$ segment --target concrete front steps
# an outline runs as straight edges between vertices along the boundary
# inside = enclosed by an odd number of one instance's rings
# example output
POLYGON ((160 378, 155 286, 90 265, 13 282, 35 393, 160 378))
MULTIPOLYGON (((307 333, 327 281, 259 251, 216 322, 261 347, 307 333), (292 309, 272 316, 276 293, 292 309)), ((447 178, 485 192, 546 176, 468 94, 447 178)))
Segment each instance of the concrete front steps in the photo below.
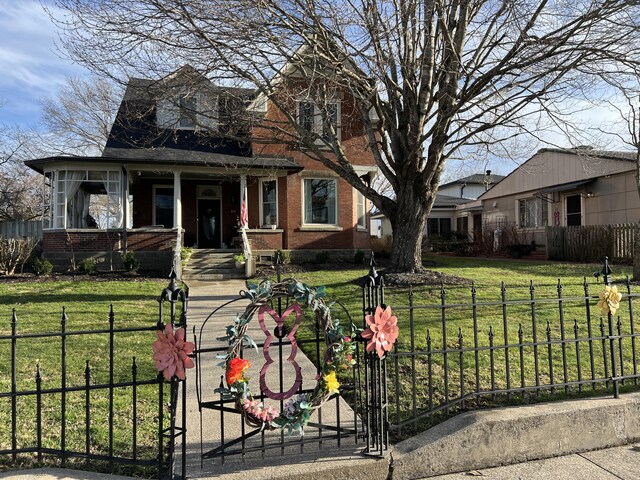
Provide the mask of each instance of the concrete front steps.
POLYGON ((236 268, 235 263, 234 256, 239 254, 242 250, 218 249, 195 249, 185 268, 183 268, 182 277, 185 281, 214 281, 228 279, 245 279, 245 272, 244 268, 236 268))

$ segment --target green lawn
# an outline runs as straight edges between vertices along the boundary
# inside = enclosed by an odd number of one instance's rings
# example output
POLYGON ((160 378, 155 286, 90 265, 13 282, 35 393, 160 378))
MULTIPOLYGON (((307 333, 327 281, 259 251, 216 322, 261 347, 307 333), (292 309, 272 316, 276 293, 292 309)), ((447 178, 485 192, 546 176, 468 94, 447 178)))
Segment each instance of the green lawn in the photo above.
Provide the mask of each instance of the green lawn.
MULTIPOLYGON (((506 338, 509 345, 509 387, 516 388, 536 386, 536 375, 533 346, 516 347, 521 335, 523 344, 533 342, 533 318, 530 300, 532 281, 536 300, 535 321, 538 342, 546 341, 548 331, 553 341, 574 339, 577 330, 579 339, 587 335, 588 326, 583 284, 586 277, 589 288, 589 301, 592 336, 600 335, 600 319, 604 320, 606 333, 609 325, 596 307, 597 296, 603 289, 602 278, 596 279, 592 273, 602 271, 602 265, 523 262, 497 259, 455 258, 434 256, 427 259, 435 262, 434 270, 474 281, 476 291, 476 319, 478 327, 478 348, 489 347, 490 328, 493 335, 493 361, 489 348, 478 351, 478 376, 476 381, 476 357, 474 352, 447 352, 448 382, 444 381, 444 356, 442 352, 426 353, 428 334, 431 340, 431 350, 458 349, 461 335, 464 348, 474 347, 474 338, 471 284, 445 286, 445 323, 446 341, 443 335, 443 312, 440 286, 415 285, 413 289, 414 309, 409 310, 409 288, 386 288, 386 302, 399 318, 400 334, 397 348, 400 353, 412 351, 421 351, 414 361, 409 356, 390 359, 389 366, 390 419, 398 422, 409 419, 414 408, 413 390, 416 394, 415 409, 418 414, 442 403, 446 396, 451 400, 471 391, 507 388, 507 358, 503 347, 506 338), (521 302, 506 305, 506 315, 501 304, 503 281, 506 300, 521 302), (561 279, 563 302, 558 302, 558 279, 561 279), (413 338, 409 327, 412 321, 414 325, 413 338), (564 329, 559 320, 562 310, 564 329), (432 376, 430 389, 429 370, 432 376)), ((566 374, 567 381, 591 378, 590 350, 595 358, 594 378, 605 378, 604 354, 610 369, 609 343, 603 352, 601 341, 581 341, 577 350, 573 342, 553 344, 550 356, 547 345, 538 346, 538 383, 544 385, 555 384, 563 382, 566 374)), ((298 279, 312 285, 326 285, 329 297, 345 305, 357 324, 361 324, 361 291, 353 280, 366 274, 367 268, 339 270, 322 270, 296 274, 298 279)), ((564 393, 564 387, 538 393, 532 392, 468 400, 465 407, 536 401, 553 398, 564 393)), ((620 318, 622 334, 630 333, 629 301, 625 295, 614 321, 620 318)), ((613 265, 612 279, 622 292, 626 292, 625 277, 631 274, 631 267, 613 265)), ((624 374, 632 373, 634 366, 631 351, 631 339, 622 340, 624 374)), ((569 387, 569 394, 593 394, 591 387, 583 387, 580 393, 576 387, 569 387)), ((418 423, 418 429, 439 420, 429 417, 425 423, 418 423)), ((634 298, 633 307, 636 317, 639 311, 640 303, 634 298)))
MULTIPOLYGON (((153 327, 158 320, 158 297, 168 281, 164 280, 112 281, 53 279, 49 281, 6 283, 0 284, 0 335, 11 335, 12 308, 16 310, 18 334, 60 332, 63 306, 67 315, 66 332, 109 329, 109 305, 113 305, 115 329, 124 328, 153 327)), ((19 338, 16 343, 17 361, 17 391, 35 390, 36 363, 40 364, 43 390, 61 387, 61 337, 54 336, 47 338, 19 338)), ((91 385, 109 383, 109 335, 105 334, 67 335, 67 386, 84 386, 86 361, 90 361, 91 385)), ((155 339, 154 332, 115 333, 114 378, 115 382, 129 382, 132 378, 132 360, 135 355, 139 381, 153 379, 156 374, 150 345, 155 339)), ((140 386, 138 390, 138 453, 140 458, 155 458, 157 437, 157 386, 140 386)), ((114 402, 115 411, 114 454, 129 457, 132 450, 132 388, 115 389, 114 402)), ((91 391, 91 453, 106 454, 108 443, 108 390, 91 391)), ((68 450, 85 451, 85 391, 67 394, 67 446, 68 450)), ((43 447, 60 448, 61 412, 61 394, 43 394, 43 447)), ((34 395, 17 398, 18 447, 36 446, 36 408, 34 395)), ((11 340, 0 340, 0 392, 11 392, 11 340)), ((11 447, 11 398, 0 398, 0 450, 11 447)), ((0 456, 0 466, 10 458, 0 456)), ((30 461, 28 456, 22 456, 21 461, 30 461)))

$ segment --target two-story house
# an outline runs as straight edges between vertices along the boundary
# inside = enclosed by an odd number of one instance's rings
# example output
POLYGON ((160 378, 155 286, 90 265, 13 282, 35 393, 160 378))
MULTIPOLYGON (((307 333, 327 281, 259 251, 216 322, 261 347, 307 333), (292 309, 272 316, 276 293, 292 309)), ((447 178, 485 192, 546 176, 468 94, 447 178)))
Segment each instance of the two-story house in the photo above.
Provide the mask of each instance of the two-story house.
MULTIPOLYGON (((352 256, 356 250, 369 248, 368 201, 346 181, 308 155, 300 146, 290 142, 265 141, 264 121, 276 119, 284 114, 269 101, 262 101, 252 90, 217 87, 188 65, 161 79, 130 79, 104 150, 100 156, 59 156, 29 160, 26 164, 43 175, 49 188, 43 232, 43 255, 64 271, 70 263, 90 256, 117 269, 121 252, 133 251, 145 267, 166 270, 179 265, 179 250, 183 246, 224 251, 249 245, 253 257, 270 256, 278 249, 290 250, 292 255, 312 259, 315 251, 329 251, 336 256, 352 256)), ((341 93, 330 106, 336 133, 359 176, 368 181, 377 171, 356 107, 347 93, 341 93)), ((300 126, 316 133, 325 128, 313 100, 299 94, 291 105, 300 126)))

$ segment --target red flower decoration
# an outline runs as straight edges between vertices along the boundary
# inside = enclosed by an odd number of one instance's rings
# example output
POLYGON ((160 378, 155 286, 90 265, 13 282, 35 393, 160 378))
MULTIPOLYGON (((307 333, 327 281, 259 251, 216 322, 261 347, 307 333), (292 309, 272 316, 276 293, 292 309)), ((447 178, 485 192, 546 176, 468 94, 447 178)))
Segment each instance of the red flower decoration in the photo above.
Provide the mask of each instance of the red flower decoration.
POLYGON ((226 375, 226 380, 229 387, 230 387, 237 382, 243 380, 244 371, 250 367, 250 363, 248 360, 237 357, 230 360, 228 364, 226 375))
POLYGON ((185 332, 184 328, 179 328, 174 332, 171 324, 167 324, 164 329, 157 332, 157 339, 152 346, 154 354, 154 359, 157 370, 163 372, 165 380, 170 380, 175 375, 181 380, 186 380, 185 369, 194 367, 193 360, 187 356, 194 351, 194 344, 190 342, 185 342, 185 332))
POLYGON ((375 349, 379 357, 382 358, 386 351, 390 351, 398 337, 399 329, 397 325, 397 317, 392 315, 391 308, 387 307, 384 311, 378 305, 374 316, 366 315, 365 319, 369 327, 363 331, 361 336, 369 341, 366 348, 367 353, 375 349))

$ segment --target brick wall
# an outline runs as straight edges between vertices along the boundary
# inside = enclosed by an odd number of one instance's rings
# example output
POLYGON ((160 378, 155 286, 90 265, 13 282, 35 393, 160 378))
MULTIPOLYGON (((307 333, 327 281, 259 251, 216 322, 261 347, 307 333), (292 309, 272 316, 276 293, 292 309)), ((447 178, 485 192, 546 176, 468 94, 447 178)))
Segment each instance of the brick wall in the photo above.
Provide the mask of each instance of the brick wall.
MULTIPOLYGON (((43 230, 43 249, 45 256, 49 252, 94 252, 121 251, 123 246, 122 231, 92 230, 75 230, 65 231, 61 230, 51 231, 43 230)), ((171 251, 176 243, 176 232, 171 230, 151 229, 153 230, 131 230, 127 232, 127 244, 129 250, 138 251, 171 251)))
POLYGON ((280 230, 274 230, 263 229, 259 230, 250 230, 246 232, 250 242, 252 250, 256 250, 275 251, 283 248, 282 238, 284 233, 280 230))

